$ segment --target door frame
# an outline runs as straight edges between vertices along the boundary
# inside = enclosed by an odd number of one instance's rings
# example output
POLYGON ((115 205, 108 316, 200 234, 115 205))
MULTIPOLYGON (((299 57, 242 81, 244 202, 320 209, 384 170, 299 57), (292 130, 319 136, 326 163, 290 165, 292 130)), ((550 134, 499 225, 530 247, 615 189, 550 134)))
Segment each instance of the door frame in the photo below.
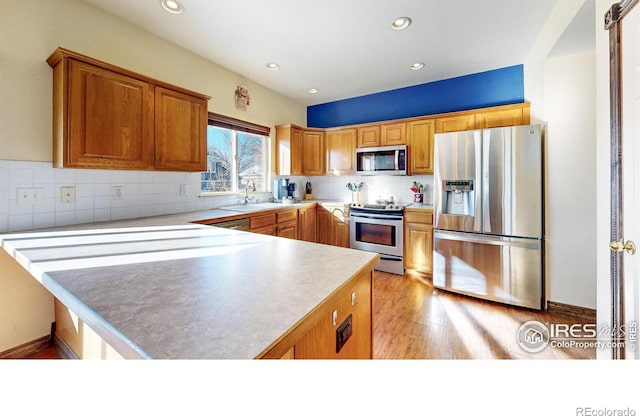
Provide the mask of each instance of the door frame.
MULTIPOLYGON (((611 176, 610 181, 610 239, 611 243, 622 241, 624 232, 623 223, 623 172, 622 149, 622 69, 621 42, 622 20, 638 2, 638 0, 624 0, 619 3, 613 4, 606 14, 604 20, 604 28, 609 31, 610 104, 610 145, 611 153, 610 172, 611 176)), ((617 251, 612 248, 610 254, 611 316, 611 338, 612 344, 611 353, 613 359, 625 359, 625 342, 620 342, 618 329, 625 325, 624 263, 623 259, 624 251, 617 251)))

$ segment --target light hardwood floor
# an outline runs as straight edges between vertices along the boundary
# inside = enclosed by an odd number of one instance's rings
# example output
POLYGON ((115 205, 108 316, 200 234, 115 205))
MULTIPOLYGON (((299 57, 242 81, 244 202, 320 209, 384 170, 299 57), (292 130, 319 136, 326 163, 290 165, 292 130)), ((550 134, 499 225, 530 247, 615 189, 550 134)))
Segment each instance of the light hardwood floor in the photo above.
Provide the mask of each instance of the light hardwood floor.
MULTIPOLYGON (((596 323, 590 320, 576 318, 571 316, 507 306, 458 295, 433 288, 431 280, 407 275, 403 276, 375 271, 373 301, 374 317, 374 359, 595 359, 595 349, 572 348, 548 348, 538 353, 527 353, 516 342, 516 333, 522 323, 533 320, 545 323, 596 323)), ((51 359, 59 357, 53 348, 35 354, 29 358, 51 359)))
POLYGON ((596 348, 553 348, 549 346, 539 353, 526 353, 517 342, 517 331, 522 324, 531 320, 547 323, 565 324, 586 323, 596 324, 592 320, 565 315, 508 306, 443 291, 433 287, 430 279, 406 275, 402 276, 380 272, 375 273, 373 294, 374 304, 374 359, 596 359, 596 348))

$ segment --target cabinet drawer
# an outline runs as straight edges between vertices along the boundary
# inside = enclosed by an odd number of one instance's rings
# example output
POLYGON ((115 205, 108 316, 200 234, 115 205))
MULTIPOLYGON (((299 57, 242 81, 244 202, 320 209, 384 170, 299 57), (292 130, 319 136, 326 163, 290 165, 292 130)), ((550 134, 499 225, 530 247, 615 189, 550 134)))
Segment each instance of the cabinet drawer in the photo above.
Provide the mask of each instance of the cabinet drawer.
POLYGON ((289 221, 297 221, 298 211, 296 210, 292 210, 290 211, 285 211, 277 212, 277 222, 278 224, 289 221))
POLYGON ((276 217, 275 213, 266 214, 250 218, 250 227, 252 231, 255 229, 265 227, 271 225, 275 225, 276 221, 276 217))
POLYGON ((433 216, 432 212, 423 212, 409 211, 405 211, 405 223, 416 223, 429 224, 433 224, 433 216))

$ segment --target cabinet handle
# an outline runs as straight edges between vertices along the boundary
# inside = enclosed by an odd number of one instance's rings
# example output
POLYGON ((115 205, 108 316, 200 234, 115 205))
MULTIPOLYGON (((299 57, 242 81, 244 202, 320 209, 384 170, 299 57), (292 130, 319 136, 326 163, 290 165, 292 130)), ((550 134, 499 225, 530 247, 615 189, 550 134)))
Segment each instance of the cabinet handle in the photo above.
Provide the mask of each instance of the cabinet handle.
POLYGON ((352 292, 351 297, 351 302, 352 306, 354 306, 356 302, 356 293, 354 292, 352 292))
POLYGON ((332 322, 334 326, 337 324, 338 313, 337 310, 334 310, 332 316, 332 322))

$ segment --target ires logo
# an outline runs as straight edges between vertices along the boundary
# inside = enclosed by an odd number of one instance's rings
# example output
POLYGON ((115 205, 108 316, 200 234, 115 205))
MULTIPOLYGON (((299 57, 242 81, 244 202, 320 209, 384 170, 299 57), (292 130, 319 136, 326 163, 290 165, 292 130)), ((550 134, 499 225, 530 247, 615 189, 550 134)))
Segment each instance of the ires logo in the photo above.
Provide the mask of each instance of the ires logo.
POLYGON ((549 345, 559 348, 611 348, 617 345, 625 345, 631 349, 635 349, 637 341, 637 327, 636 322, 631 322, 618 328, 612 328, 604 326, 599 330, 596 324, 584 324, 544 323, 537 321, 528 321, 521 325, 517 333, 517 340, 521 348, 527 352, 536 353, 541 351, 549 345))
POLYGON ((549 330, 546 325, 538 321, 527 321, 521 325, 517 333, 517 340, 521 348, 526 351, 532 353, 536 353, 541 351, 546 348, 549 343, 550 337, 549 330))

